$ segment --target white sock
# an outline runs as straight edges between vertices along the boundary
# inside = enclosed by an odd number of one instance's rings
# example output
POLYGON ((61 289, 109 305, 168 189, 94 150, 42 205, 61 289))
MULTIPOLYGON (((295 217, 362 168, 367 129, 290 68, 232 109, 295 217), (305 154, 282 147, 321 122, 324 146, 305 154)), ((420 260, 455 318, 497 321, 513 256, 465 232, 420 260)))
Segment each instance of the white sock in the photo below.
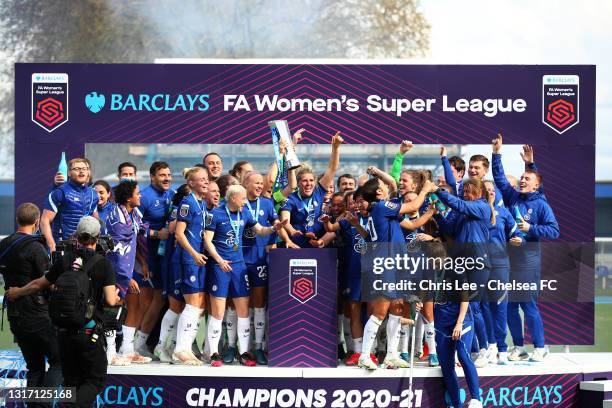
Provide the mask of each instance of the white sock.
POLYGON ((166 341, 169 335, 175 327, 179 319, 179 315, 174 312, 169 308, 164 315, 161 322, 160 332, 159 339, 157 345, 162 346, 166 344, 166 341))
POLYGON ((436 354, 436 350, 435 335, 434 323, 428 323, 424 325, 425 333, 425 340, 428 346, 430 356, 432 354, 436 354))
POLYGON ((353 338, 353 349, 355 352, 359 352, 363 347, 363 338, 361 337, 357 338, 353 338))
POLYGON ((417 353, 419 353, 423 352, 423 344, 424 328, 424 324, 423 319, 419 316, 418 315, 416 323, 415 344, 415 349, 417 353))
POLYGON ((337 342, 338 344, 342 344, 344 339, 343 338, 343 321, 344 317, 342 314, 338 314, 337 317, 337 342))
POLYGON ((237 320, 238 318, 235 309, 227 308, 225 313, 224 322, 226 326, 228 342, 229 347, 236 347, 237 332, 236 328, 237 324, 237 320))
POLYGON ((134 342, 134 348, 137 352, 138 351, 146 347, 146 343, 148 339, 149 335, 148 333, 145 333, 139 330, 138 330, 135 335, 134 342))
POLYGON ((210 348, 210 354, 212 355, 218 352, 219 340, 221 336, 222 332, 222 321, 217 319, 210 315, 208 323, 207 342, 210 348))
POLYGON ((351 346, 353 342, 350 325, 350 318, 343 316, 343 330, 345 342, 347 350, 347 351, 351 350, 351 346))
POLYGON ((191 351, 193 341, 197 332, 197 327, 202 310, 190 304, 186 304, 185 307, 178 320, 177 327, 177 336, 175 352, 191 351))
POLYGON ((401 353, 408 353, 409 348, 410 330, 411 329, 410 325, 404 324, 402 326, 401 324, 400 335, 400 347, 401 353))
POLYGON ((165 346, 166 350, 170 352, 170 354, 175 350, 176 346, 177 339, 178 325, 178 318, 177 321, 167 338, 164 346, 165 346))
MULTIPOLYGON (((375 354, 377 354, 376 353, 378 346, 378 339, 375 337, 372 343, 371 350, 370 348, 370 353, 375 354)), ((364 328, 364 339, 365 337, 365 326, 364 328)))
POLYGON ((387 338, 387 352, 393 355, 397 355, 398 351, 400 330, 400 316, 389 314, 386 330, 387 338))
POLYGON ((368 356, 372 349, 373 344, 382 321, 375 316, 371 315, 369 318, 364 328, 364 332, 361 353, 361 357, 368 356))
POLYGON ((110 364, 117 353, 116 348, 116 332, 117 331, 113 330, 105 333, 106 341, 107 345, 107 349, 106 351, 108 363, 110 364))
POLYGON ((237 333, 239 344, 239 353, 241 354, 249 351, 250 335, 250 320, 248 317, 242 318, 238 317, 237 326, 237 333))
POLYGON ((122 327, 123 335, 123 340, 120 352, 121 355, 129 355, 134 353, 134 337, 136 328, 123 325, 122 327))
POLYGON ((254 315, 255 339, 255 343, 256 349, 261 349, 265 333, 266 325, 266 313, 265 308, 254 308, 254 315))

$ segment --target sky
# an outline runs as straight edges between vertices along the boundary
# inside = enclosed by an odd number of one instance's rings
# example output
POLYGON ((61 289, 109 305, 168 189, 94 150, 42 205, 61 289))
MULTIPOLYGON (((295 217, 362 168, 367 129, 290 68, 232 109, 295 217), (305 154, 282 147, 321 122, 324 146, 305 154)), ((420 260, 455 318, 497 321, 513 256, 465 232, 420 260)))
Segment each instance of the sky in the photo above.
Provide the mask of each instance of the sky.
POLYGON ((612 2, 600 0, 578 2, 565 0, 548 1, 536 0, 497 1, 473 0, 460 1, 450 0, 421 0, 421 8, 431 25, 430 50, 428 62, 444 64, 595 64, 597 68, 596 133, 596 180, 612 180, 612 32, 610 20, 612 16, 612 2))

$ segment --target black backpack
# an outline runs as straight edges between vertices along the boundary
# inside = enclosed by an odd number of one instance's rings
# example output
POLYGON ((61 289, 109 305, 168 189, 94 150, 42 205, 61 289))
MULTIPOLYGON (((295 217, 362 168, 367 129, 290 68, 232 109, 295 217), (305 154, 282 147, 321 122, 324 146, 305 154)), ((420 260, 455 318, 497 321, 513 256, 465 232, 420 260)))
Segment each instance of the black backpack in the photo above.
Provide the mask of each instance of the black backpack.
POLYGON ((96 263, 104 258, 98 254, 94 254, 86 263, 82 269, 75 269, 71 266, 61 274, 55 282, 53 288, 50 293, 49 306, 49 313, 52 321, 57 327, 76 330, 81 329, 93 318, 96 307, 91 276, 91 269, 96 263))

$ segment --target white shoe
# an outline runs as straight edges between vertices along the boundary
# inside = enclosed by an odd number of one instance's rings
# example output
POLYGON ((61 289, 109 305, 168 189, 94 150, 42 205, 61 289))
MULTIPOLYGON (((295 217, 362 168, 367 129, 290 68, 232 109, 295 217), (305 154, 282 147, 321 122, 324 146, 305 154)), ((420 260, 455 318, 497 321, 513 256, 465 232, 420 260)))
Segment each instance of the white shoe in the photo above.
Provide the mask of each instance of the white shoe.
POLYGON ((360 358, 359 357, 358 367, 363 368, 369 370, 376 370, 378 367, 372 360, 369 355, 365 354, 366 355, 362 354, 360 358))
POLYGON ((498 360, 497 362, 498 349, 496 344, 490 344, 487 350, 489 363, 493 364, 497 364, 498 360))
POLYGON ((165 363, 171 363, 172 361, 172 353, 168 352, 165 347, 161 346, 162 345, 157 345, 154 350, 154 354, 160 362, 165 363))
POLYGON ((175 352, 172 355, 172 364, 178 364, 194 366, 202 366, 204 363, 197 358, 195 356, 191 350, 175 352))
POLYGON ((482 402, 480 400, 472 399, 471 399, 468 405, 468 408, 482 408, 483 406, 482 402))
POLYGON ((153 360, 149 357, 143 356, 136 352, 135 352, 122 357, 124 357, 129 358, 133 364, 148 364, 153 360))
POLYGON ((508 354, 507 352, 499 352, 498 355, 498 359, 497 364, 500 365, 509 365, 508 354))
POLYGON ((527 352, 523 346, 515 346, 512 350, 508 356, 509 361, 524 361, 529 359, 529 356, 527 352))
POLYGON ((546 347, 542 348, 535 348, 530 359, 529 360, 533 362, 543 362, 546 357, 547 357, 549 353, 548 349, 546 347))
POLYGON ((392 369, 404 368, 408 368, 410 367, 409 363, 404 360, 393 354, 389 353, 390 354, 387 354, 382 364, 383 368, 392 369))
POLYGON ((478 356, 474 362, 475 366, 478 368, 482 368, 487 366, 489 362, 488 354, 487 349, 481 349, 478 354, 478 356))
POLYGON ((116 366, 126 366, 131 365, 132 361, 131 358, 122 356, 117 354, 115 354, 112 358, 112 359, 109 363, 109 365, 116 366))

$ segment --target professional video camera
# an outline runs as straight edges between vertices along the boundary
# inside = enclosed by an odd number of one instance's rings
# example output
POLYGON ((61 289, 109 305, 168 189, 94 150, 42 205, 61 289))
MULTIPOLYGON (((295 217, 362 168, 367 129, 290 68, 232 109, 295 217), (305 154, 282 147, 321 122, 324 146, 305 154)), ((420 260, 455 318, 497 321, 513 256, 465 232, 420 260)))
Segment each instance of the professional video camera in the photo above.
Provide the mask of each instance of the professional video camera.
MULTIPOLYGON (((60 261, 66 253, 76 253, 78 250, 78 243, 76 237, 73 236, 65 240, 60 240, 56 245, 56 250, 50 254, 52 263, 60 261)), ((99 235, 96 246, 96 252, 103 256, 105 256, 114 249, 115 244, 111 236, 107 235, 99 235)))

